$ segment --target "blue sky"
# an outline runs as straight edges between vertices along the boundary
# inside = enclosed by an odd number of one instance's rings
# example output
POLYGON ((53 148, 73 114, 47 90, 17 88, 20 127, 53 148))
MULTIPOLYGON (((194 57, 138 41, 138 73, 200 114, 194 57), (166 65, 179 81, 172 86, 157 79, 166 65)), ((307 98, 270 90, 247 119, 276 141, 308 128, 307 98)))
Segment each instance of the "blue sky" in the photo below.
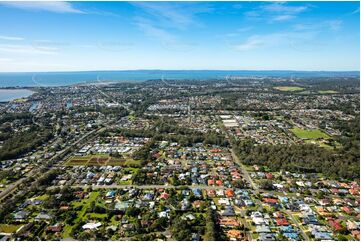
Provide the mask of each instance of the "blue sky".
POLYGON ((272 70, 359 70, 360 60, 360 22, 359 2, 0 2, 0 71, 57 71, 102 70, 159 69, 181 69, 272 70))

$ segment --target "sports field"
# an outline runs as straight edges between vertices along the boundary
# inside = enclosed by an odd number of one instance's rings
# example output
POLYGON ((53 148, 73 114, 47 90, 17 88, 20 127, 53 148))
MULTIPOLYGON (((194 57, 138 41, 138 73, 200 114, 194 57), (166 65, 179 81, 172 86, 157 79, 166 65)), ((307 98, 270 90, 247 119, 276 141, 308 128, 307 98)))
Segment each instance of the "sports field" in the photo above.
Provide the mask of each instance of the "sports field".
POLYGON ((290 129, 298 138, 305 139, 318 139, 322 138, 326 139, 330 138, 330 136, 317 129, 308 129, 292 128, 294 129, 290 129))
POLYGON ((277 86, 279 87, 274 87, 274 89, 281 91, 292 91, 290 92, 297 91, 301 91, 305 89, 305 88, 300 87, 296 86, 277 86))

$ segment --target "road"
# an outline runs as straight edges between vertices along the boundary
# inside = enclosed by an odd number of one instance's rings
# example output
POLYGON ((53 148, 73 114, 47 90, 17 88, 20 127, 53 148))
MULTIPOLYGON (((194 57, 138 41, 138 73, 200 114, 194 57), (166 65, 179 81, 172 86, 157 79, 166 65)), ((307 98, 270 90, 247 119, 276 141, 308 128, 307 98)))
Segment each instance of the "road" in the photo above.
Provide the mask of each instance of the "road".
POLYGON ((300 225, 296 219, 294 217, 290 211, 284 209, 283 211, 290 217, 292 221, 299 229, 299 230, 306 241, 311 241, 309 237, 303 230, 300 226, 300 225))
POLYGON ((256 192, 259 192, 259 187, 253 181, 250 176, 248 172, 238 157, 235 153, 234 149, 232 147, 230 150, 234 161, 240 166, 243 176, 251 186, 256 192))
MULTIPOLYGON (((233 159, 240 167, 243 176, 246 180, 251 186, 256 193, 260 192, 258 186, 254 183, 249 174, 247 170, 236 154, 236 153, 233 146, 231 146, 231 147, 230 151, 233 159)), ((225 137, 229 143, 229 144, 233 145, 232 144, 231 139, 230 139, 227 131, 223 125, 222 128, 222 129, 225 135, 225 137)))

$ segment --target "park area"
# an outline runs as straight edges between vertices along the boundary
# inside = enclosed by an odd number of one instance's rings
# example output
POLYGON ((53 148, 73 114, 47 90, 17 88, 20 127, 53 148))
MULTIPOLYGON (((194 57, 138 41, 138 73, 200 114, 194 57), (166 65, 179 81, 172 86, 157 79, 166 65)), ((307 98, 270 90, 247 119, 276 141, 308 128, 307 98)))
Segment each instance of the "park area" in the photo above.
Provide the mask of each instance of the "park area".
POLYGON ((308 129, 294 128, 289 130, 299 138, 302 139, 327 139, 331 137, 327 134, 317 129, 308 129))
POLYGON ((279 87, 274 87, 274 89, 281 91, 290 91, 292 92, 297 91, 301 91, 305 89, 306 88, 295 86, 277 86, 279 87))

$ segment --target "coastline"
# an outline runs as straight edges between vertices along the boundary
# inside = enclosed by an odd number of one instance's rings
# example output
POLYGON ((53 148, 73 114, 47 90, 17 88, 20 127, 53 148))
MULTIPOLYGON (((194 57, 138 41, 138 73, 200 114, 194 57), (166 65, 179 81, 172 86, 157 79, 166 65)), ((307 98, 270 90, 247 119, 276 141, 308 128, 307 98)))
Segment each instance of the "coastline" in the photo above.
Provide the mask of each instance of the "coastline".
POLYGON ((13 101, 17 99, 26 98, 27 98, 37 92, 34 91, 30 89, 32 88, 26 88, 21 87, 17 88, 0 88, 0 101, 1 103, 5 103, 13 101))
POLYGON ((89 71, 67 72, 0 72, 0 88, 25 88, 48 87, 55 87, 77 85, 93 85, 97 83, 139 82, 158 79, 179 80, 194 79, 192 80, 211 79, 224 79, 228 77, 264 77, 301 78, 334 77, 360 77, 359 71, 304 71, 282 70, 259 70, 255 71, 249 70, 129 70, 127 71, 89 71))

